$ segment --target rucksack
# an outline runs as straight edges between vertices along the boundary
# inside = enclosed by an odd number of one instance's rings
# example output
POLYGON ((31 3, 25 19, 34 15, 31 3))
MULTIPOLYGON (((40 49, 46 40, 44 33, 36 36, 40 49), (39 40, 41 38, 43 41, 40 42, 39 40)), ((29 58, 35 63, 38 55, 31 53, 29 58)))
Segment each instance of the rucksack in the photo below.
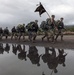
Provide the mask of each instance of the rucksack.
POLYGON ((48 24, 47 26, 46 21, 42 21, 40 27, 40 28, 44 29, 42 30, 48 29, 48 24))
POLYGON ((31 22, 27 24, 26 27, 28 29, 32 29, 32 27, 35 23, 36 22, 31 22))

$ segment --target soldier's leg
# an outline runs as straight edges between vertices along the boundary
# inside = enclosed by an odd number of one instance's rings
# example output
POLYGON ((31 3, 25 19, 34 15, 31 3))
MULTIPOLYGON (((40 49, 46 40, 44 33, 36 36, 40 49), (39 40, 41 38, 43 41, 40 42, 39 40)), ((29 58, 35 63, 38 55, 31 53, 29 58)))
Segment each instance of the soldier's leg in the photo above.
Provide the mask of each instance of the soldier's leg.
POLYGON ((38 33, 34 32, 33 37, 33 42, 35 42, 37 34, 38 33))
POLYGON ((28 32, 28 38, 31 42, 32 40, 32 32, 28 32))
POLYGON ((11 34, 11 39, 13 39, 14 33, 11 34))
POLYGON ((30 40, 30 32, 28 32, 28 40, 30 40))
POLYGON ((51 35, 50 31, 48 31, 47 41, 50 41, 51 35))
POLYGON ((50 30, 50 36, 52 42, 53 40, 53 32, 54 31, 50 30))
POLYGON ((0 40, 1 38, 1 32, 0 34, 0 40))
POLYGON ((25 39, 25 33, 22 33, 23 39, 24 41, 25 39))
POLYGON ((11 34, 11 40, 12 38, 12 32, 11 34))
POLYGON ((59 35, 59 32, 56 34, 55 40, 56 42, 59 35))
POLYGON ((1 40, 3 36, 3 35, 2 33, 1 36, 1 40))
POLYGON ((20 31, 19 34, 18 39, 20 40, 22 33, 20 31))
POLYGON ((55 41, 54 36, 55 38, 55 33, 54 28, 51 33, 52 33, 51 36, 51 41, 54 42, 55 41))
POLYGON ((62 30, 60 36, 61 34, 61 41, 63 41, 63 33, 62 30))
POLYGON ((44 38, 48 36, 48 34, 45 30, 45 33, 43 37, 42 36, 42 40, 43 42, 44 38))
POLYGON ((17 33, 14 33, 14 38, 16 41, 17 37, 17 33))
POLYGON ((16 36, 17 41, 19 37, 19 33, 17 31, 16 36))
POLYGON ((8 36, 8 35, 6 34, 5 36, 7 40, 8 36))

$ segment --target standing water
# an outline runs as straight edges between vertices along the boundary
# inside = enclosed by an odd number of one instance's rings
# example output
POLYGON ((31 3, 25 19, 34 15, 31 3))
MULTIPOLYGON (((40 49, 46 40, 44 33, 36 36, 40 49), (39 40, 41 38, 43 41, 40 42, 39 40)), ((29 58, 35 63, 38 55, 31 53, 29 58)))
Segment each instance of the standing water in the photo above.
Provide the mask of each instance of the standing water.
POLYGON ((0 75, 74 75, 74 50, 66 49, 58 49, 50 47, 43 47, 35 46, 31 46, 20 44, 8 44, 8 43, 6 44, 0 43, 0 75))

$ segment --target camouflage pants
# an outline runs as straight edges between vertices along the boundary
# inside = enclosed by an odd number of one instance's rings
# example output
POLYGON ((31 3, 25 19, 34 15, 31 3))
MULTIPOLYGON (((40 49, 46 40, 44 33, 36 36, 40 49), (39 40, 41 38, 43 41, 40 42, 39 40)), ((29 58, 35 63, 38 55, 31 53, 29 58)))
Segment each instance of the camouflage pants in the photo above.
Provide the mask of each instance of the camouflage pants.
POLYGON ((46 37, 48 40, 48 34, 49 32, 48 31, 44 31, 44 37, 43 35, 42 40, 46 37))
POLYGON ((28 31, 28 38, 31 42, 32 40, 32 32, 30 31, 28 31))
POLYGON ((11 35, 11 39, 13 39, 13 36, 15 40, 16 38, 16 33, 12 33, 11 35))
POLYGON ((29 37, 28 38, 29 40, 34 42, 36 38, 37 34, 36 32, 28 32, 29 37))
POLYGON ((32 32, 32 40, 35 40, 37 35, 37 33, 36 32, 32 32))
POLYGON ((25 38, 25 33, 21 33, 21 31, 18 35, 18 39, 20 40, 23 35, 23 41, 25 38))
POLYGON ((8 38, 8 34, 5 34, 5 38, 7 39, 8 38))
POLYGON ((63 30, 61 29, 59 30, 57 31, 59 32, 57 32, 55 40, 57 40, 58 36, 61 36, 61 40, 63 40, 63 30))
POLYGON ((2 35, 3 36, 1 32, 0 34, 0 39, 2 39, 2 35))
POLYGON ((50 29, 49 39, 50 37, 51 39, 52 43, 54 41, 55 33, 55 29, 50 29))

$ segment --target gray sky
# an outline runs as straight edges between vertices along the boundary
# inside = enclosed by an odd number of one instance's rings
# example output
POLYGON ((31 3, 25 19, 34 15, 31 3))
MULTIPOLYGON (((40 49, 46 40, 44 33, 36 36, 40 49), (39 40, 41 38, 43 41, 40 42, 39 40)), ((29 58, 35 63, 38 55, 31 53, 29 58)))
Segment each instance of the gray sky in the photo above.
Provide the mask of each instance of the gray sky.
POLYGON ((55 16, 55 18, 56 20, 60 18, 60 17, 64 17, 64 22, 66 25, 70 24, 74 24, 74 0, 0 0, 0 25, 1 27, 5 27, 8 26, 10 28, 14 26, 17 26, 19 24, 23 24, 23 23, 27 24, 28 22, 36 20, 36 19, 39 20, 39 25, 41 21, 46 19, 47 17, 48 19, 48 15, 45 13, 43 13, 41 17, 39 15, 36 11, 36 13, 34 12, 37 6, 35 5, 38 4, 40 2, 41 2, 49 14, 50 15, 54 14, 55 16))

